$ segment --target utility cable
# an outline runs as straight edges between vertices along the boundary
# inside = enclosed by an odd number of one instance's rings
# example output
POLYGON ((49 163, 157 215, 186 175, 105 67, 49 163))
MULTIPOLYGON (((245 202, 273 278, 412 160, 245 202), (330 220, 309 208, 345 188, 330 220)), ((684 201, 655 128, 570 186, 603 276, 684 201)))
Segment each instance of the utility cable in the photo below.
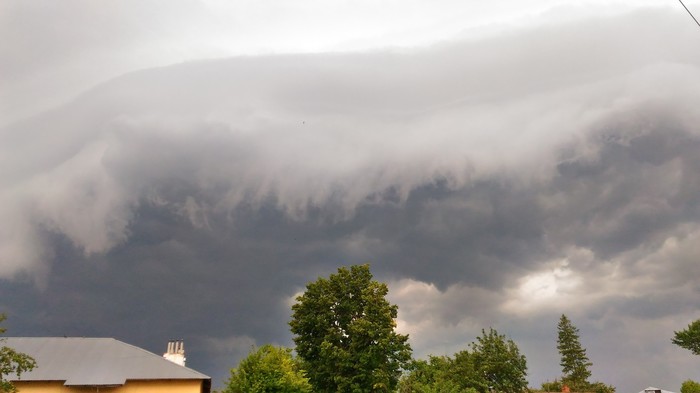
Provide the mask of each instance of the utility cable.
POLYGON ((692 13, 686 6, 683 2, 684 1, 680 0, 679 1, 681 4, 699 27, 700 27, 700 22, 698 22, 698 21, 692 13))

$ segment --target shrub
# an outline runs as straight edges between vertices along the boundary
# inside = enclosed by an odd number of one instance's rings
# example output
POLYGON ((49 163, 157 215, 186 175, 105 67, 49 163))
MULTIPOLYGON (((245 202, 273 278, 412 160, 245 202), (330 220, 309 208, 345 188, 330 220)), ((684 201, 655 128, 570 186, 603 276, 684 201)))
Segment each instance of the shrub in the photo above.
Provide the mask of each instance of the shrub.
POLYGON ((682 393, 700 393, 700 383, 694 381, 689 379, 683 382, 680 390, 681 392, 682 393))
POLYGON ((611 385, 607 385, 601 382, 593 382, 595 383, 590 383, 588 387, 588 390, 593 392, 596 393, 615 393, 616 389, 615 387, 611 385))
POLYGON ((563 386, 562 382, 556 379, 553 381, 547 381, 541 384, 541 390, 542 390, 546 392, 561 392, 563 386))

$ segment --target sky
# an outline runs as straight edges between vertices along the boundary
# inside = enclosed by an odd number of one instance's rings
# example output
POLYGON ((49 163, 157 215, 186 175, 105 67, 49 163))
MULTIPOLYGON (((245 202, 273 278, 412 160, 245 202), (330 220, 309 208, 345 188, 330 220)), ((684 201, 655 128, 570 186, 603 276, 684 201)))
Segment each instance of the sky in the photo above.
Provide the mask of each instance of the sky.
MULTIPOLYGON (((650 385, 677 392, 685 379, 700 380, 700 358, 670 343, 674 333, 700 317, 700 128, 700 29, 677 1, 509 0, 498 2, 405 0, 175 1, 6 0, 0 3, 0 228, 0 312, 6 313, 9 336, 111 336, 160 354, 170 339, 184 339, 189 366, 208 375, 218 387, 252 347, 268 343, 291 346, 290 306, 308 283, 348 265, 369 263, 376 279, 389 284, 389 300, 399 306, 398 330, 409 335, 415 358, 455 354, 491 326, 514 340, 528 360, 528 379, 532 388, 561 376, 556 341, 558 318, 565 313, 578 328, 596 380, 617 386, 617 393, 636 393, 650 385)), ((700 13, 700 2, 686 2, 687 7, 700 13)))

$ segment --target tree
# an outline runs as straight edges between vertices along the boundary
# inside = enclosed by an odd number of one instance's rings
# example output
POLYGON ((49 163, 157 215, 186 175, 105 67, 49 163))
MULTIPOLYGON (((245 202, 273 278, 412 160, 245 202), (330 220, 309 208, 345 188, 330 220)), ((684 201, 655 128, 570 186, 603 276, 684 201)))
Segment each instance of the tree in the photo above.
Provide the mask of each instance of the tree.
POLYGON ((560 391, 564 385, 568 386, 572 391, 602 393, 613 393, 617 390, 614 386, 605 384, 597 381, 592 383, 587 380, 591 375, 590 367, 593 365, 589 360, 586 354, 586 350, 581 346, 578 335, 579 331, 565 315, 562 315, 558 324, 558 332, 557 347, 561 356, 561 363, 563 376, 561 380, 555 380, 552 382, 546 382, 542 384, 543 391, 560 391))
POLYGON ((465 350, 456 353, 453 358, 442 356, 438 357, 430 356, 429 362, 421 361, 414 362, 410 372, 400 382, 399 393, 482 393, 494 391, 498 392, 519 393, 527 390, 526 372, 527 368, 525 356, 521 355, 517 346, 514 342, 503 335, 499 335, 496 330, 490 329, 488 333, 482 329, 482 336, 470 345, 471 351, 465 350))
POLYGON ((311 387, 299 363, 292 355, 292 349, 274 346, 267 344, 252 352, 240 362, 238 368, 232 369, 230 378, 226 383, 223 393, 311 393, 311 387))
POLYGON ((475 387, 482 392, 493 389, 499 392, 513 393, 526 391, 527 387, 527 366, 525 356, 520 354, 519 349, 515 343, 504 335, 500 335, 495 329, 490 328, 488 332, 482 329, 482 335, 477 340, 471 344, 472 351, 471 356, 476 375, 483 376, 485 382, 488 386, 475 387))
POLYGON ((307 285, 305 293, 297 297, 292 309, 293 313, 290 325, 298 355, 304 362, 310 382, 317 392, 394 392, 402 369, 411 360, 411 350, 407 336, 395 332, 398 307, 389 303, 385 298, 388 292, 386 284, 374 281, 368 265, 356 265, 349 268, 339 268, 337 274, 333 274, 327 279, 321 278, 307 285))
POLYGON ((685 330, 679 331, 674 332, 674 338, 672 339, 672 343, 689 350, 695 355, 700 355, 700 320, 696 320, 688 325, 688 326, 685 330))
POLYGON ((579 389, 585 389, 589 384, 588 379, 591 375, 589 368, 592 364, 586 355, 586 351, 581 345, 579 339, 579 331, 563 313, 558 324, 558 333, 557 348, 561 356, 561 364, 563 375, 562 382, 568 384, 572 390, 579 389))
MULTIPOLYGON (((489 390, 490 384, 486 377, 486 374, 482 371, 477 370, 475 363, 475 356, 467 350, 463 350, 454 355, 453 368, 453 379, 459 382, 460 386, 465 390, 469 389, 474 392, 484 392, 489 390)), ((473 345, 474 343, 469 344, 473 345)))
POLYGON ((680 390, 681 393, 700 393, 700 383, 697 382, 689 379, 683 382, 681 387, 680 390))
POLYGON ((401 378, 398 387, 398 393, 479 393, 474 388, 466 387, 456 371, 454 360, 446 356, 434 356, 430 355, 428 361, 421 360, 417 360, 412 363, 410 367, 410 372, 401 378))
MULTIPOLYGON (((6 376, 13 375, 20 377, 22 373, 33 370, 36 366, 35 360, 31 357, 23 353, 18 352, 13 349, 3 345, 0 349, 0 392, 15 393, 16 389, 12 382, 5 379, 6 376)), ((0 323, 2 323, 6 318, 5 314, 0 314, 0 323)), ((6 329, 0 327, 0 334, 4 334, 6 329)))

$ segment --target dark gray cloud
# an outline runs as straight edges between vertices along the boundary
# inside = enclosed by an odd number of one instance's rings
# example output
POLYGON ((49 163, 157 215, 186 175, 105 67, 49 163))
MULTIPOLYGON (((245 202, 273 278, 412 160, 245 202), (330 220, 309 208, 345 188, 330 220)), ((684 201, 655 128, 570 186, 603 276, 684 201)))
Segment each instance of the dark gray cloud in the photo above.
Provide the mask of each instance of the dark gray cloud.
POLYGON ((559 376, 555 342, 557 317, 566 312, 579 326, 598 378, 631 393, 652 384, 673 390, 692 375, 694 358, 671 346, 669 336, 697 316, 698 274, 700 135, 696 127, 700 57, 693 48, 697 33, 677 14, 643 11, 619 17, 518 31, 482 40, 447 43, 419 50, 250 57, 195 62, 127 74, 102 84, 54 111, 6 126, 0 133, 0 243, 0 309, 8 311, 11 334, 113 336, 158 352, 170 338, 185 338, 191 366, 213 376, 217 385, 253 343, 292 343, 287 327, 291 301, 307 282, 347 264, 371 262, 374 275, 390 284, 392 300, 400 305, 400 329, 409 333, 417 355, 452 353, 462 349, 489 325, 514 337, 529 358, 532 385, 559 376), (651 380, 639 381, 639 369, 651 380))

